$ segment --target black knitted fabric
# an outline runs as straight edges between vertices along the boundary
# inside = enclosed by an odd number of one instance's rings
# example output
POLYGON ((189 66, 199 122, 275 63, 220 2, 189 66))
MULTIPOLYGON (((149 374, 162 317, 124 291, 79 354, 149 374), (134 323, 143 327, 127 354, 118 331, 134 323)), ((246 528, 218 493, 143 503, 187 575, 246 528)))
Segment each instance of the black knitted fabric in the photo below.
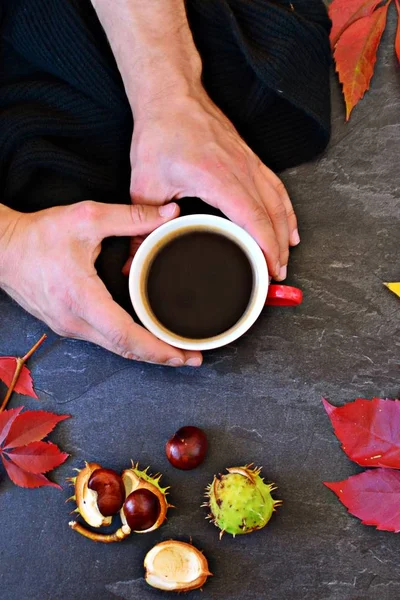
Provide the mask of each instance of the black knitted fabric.
MULTIPOLYGON (((56 204, 65 204, 89 198, 109 202, 129 202, 129 150, 133 125, 130 109, 119 73, 104 33, 89 0, 0 0, 0 201, 19 210, 36 210, 56 204)), ((265 163, 277 170, 303 162, 323 150, 329 140, 330 126, 329 74, 330 54, 328 37, 330 25, 323 3, 318 0, 187 0, 188 19, 203 62, 204 84, 210 95, 237 127, 243 137, 265 163)))

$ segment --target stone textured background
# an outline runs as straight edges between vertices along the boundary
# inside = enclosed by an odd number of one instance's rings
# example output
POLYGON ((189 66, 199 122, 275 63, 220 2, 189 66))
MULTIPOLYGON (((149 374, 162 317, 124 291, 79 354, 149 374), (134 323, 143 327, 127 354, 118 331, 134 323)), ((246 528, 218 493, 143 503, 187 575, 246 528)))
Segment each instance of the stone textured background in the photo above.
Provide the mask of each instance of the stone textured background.
MULTIPOLYGON (((85 458, 119 470, 128 465, 130 457, 164 473, 164 483, 172 486, 171 499, 178 507, 159 531, 110 546, 91 543, 68 529, 68 490, 45 489, 30 491, 16 488, 0 473, 0 597, 5 600, 111 600, 115 598, 138 600, 175 597, 152 590, 143 582, 143 556, 156 542, 171 538, 190 540, 205 552, 215 575, 202 592, 187 594, 187 598, 238 600, 397 600, 400 596, 400 537, 364 526, 350 515, 321 481, 342 479, 358 470, 340 449, 321 404, 322 394, 338 405, 358 397, 399 397, 399 300, 382 286, 383 281, 399 280, 399 198, 400 168, 399 73, 393 52, 394 6, 390 7, 391 21, 382 43, 371 91, 355 110, 349 124, 344 124, 344 106, 336 79, 333 85, 333 138, 328 151, 316 161, 283 174, 299 217, 302 245, 292 251, 288 282, 303 287, 305 303, 296 309, 269 308, 248 335, 235 344, 207 355, 202 370, 177 370, 130 363, 96 347, 77 341, 63 340, 51 334, 31 365, 43 409, 70 413, 73 418, 59 425, 51 438, 73 456, 54 476, 60 484, 85 458), (276 496, 285 500, 282 508, 265 530, 234 540, 227 535, 219 543, 217 529, 204 520, 205 512, 200 506, 204 487, 222 468, 252 461, 264 467, 265 476, 279 485, 276 496), (166 439, 184 423, 205 427, 210 439, 209 457, 200 469, 187 473, 175 471, 162 453, 166 439)), ((1 354, 23 354, 43 332, 43 326, 0 293, 1 354)), ((37 408, 36 401, 15 396, 11 404, 37 408)))

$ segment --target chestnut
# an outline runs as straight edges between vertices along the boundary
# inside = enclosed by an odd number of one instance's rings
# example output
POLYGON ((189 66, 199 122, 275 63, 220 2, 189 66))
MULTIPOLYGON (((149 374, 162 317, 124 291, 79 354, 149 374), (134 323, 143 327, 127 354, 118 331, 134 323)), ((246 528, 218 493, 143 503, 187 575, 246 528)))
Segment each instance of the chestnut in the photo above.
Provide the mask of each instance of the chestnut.
POLYGON ((169 461, 174 467, 183 470, 190 470, 196 468, 204 461, 208 446, 207 438, 205 432, 200 428, 193 426, 184 426, 177 431, 168 441, 166 445, 166 454, 169 461))
POLYGON ((152 528, 159 518, 161 511, 161 506, 158 498, 151 490, 144 488, 139 488, 127 497, 123 506, 123 510, 128 526, 134 531, 144 531, 152 528))
POLYGON ((66 479, 75 487, 75 493, 68 500, 76 502, 77 506, 73 512, 80 514, 86 523, 92 527, 97 528, 111 525, 113 516, 119 510, 122 525, 115 531, 109 534, 93 532, 77 521, 70 521, 68 526, 83 536, 94 541, 103 543, 120 542, 131 534, 133 529, 136 533, 147 533, 160 527, 165 520, 167 511, 171 506, 167 500, 168 488, 163 488, 160 484, 161 474, 154 475, 148 474, 148 468, 140 471, 138 463, 132 462, 131 468, 124 470, 121 477, 114 470, 104 469, 99 464, 85 462, 84 469, 76 469, 78 475, 66 479))
POLYGON ((104 517, 112 516, 120 510, 125 500, 125 488, 121 477, 118 473, 111 469, 100 468, 93 471, 88 482, 88 488, 97 492, 97 504, 100 512, 104 517))

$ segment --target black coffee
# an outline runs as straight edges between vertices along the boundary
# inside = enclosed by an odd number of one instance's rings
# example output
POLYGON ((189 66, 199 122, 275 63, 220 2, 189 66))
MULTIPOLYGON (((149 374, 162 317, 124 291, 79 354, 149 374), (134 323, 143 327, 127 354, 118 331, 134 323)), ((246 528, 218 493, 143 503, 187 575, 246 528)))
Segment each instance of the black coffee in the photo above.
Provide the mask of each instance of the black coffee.
POLYGON ((227 331, 240 319, 248 306, 252 291, 253 279, 251 266, 246 255, 233 241, 217 233, 197 231, 193 231, 181 235, 166 244, 156 255, 150 267, 147 282, 147 297, 154 314, 161 324, 172 332, 183 337, 198 339, 212 337, 227 331))

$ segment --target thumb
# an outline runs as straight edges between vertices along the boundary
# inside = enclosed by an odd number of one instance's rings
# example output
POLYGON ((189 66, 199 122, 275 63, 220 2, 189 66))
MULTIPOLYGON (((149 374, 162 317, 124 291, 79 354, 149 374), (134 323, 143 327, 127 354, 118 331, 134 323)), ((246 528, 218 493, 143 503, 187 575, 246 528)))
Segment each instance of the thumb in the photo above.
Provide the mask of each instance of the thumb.
POLYGON ((88 224, 96 238, 101 240, 107 237, 118 236, 135 236, 148 234, 161 225, 179 215, 179 206, 175 203, 170 203, 157 207, 142 205, 116 205, 96 203, 96 208, 88 224))

